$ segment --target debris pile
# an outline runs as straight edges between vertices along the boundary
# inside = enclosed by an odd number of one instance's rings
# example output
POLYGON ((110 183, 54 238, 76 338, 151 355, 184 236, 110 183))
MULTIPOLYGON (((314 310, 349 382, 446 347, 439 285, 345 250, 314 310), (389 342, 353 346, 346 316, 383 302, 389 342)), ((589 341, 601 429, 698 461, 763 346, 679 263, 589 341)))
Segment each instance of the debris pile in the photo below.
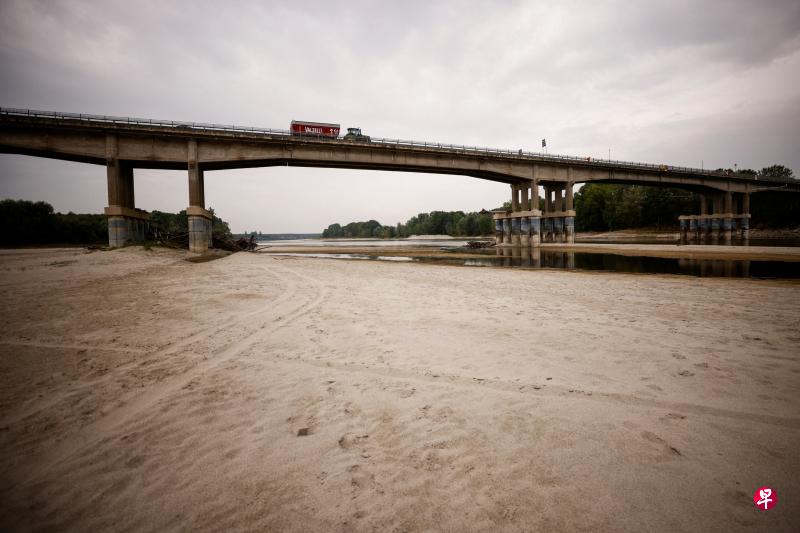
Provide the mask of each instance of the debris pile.
POLYGON ((495 246, 495 241, 468 241, 466 245, 467 248, 476 249, 489 248, 495 246))

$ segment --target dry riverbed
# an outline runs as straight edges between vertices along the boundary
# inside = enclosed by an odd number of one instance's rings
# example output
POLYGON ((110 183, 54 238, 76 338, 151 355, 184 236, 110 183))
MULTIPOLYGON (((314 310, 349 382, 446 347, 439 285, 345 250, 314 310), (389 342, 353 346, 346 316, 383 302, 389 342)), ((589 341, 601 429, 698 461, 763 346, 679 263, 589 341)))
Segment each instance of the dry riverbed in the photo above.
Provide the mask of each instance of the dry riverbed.
POLYGON ((800 284, 789 282, 602 273, 457 268, 425 264, 343 261, 239 253, 210 262, 192 263, 175 250, 130 248, 93 254, 77 249, 0 251, 0 371, 0 529, 102 530, 411 531, 792 531, 800 518, 800 455, 800 284), (768 513, 754 509, 752 491, 766 484, 777 490, 778 505, 768 513))

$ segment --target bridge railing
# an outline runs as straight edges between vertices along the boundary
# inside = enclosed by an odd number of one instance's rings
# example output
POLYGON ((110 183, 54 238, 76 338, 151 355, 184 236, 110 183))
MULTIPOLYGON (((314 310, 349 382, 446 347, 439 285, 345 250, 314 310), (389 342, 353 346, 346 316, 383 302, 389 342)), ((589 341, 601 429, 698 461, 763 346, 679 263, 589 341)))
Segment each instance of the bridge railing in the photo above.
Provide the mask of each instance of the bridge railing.
MULTIPOLYGON (((420 141, 371 137, 369 144, 410 147, 453 151, 472 154, 487 154, 523 157, 542 161, 587 163, 617 169, 668 171, 672 173, 743 178, 750 178, 750 174, 729 173, 679 166, 645 163, 537 152, 420 141)), ((293 136, 290 130, 205 123, 176 121, 58 112, 9 108, 0 108, 0 115, 69 120, 94 123, 123 124, 169 128, 176 130, 194 130, 206 132, 218 132, 251 134, 270 136, 293 136)), ((303 137, 326 142, 342 142, 342 138, 303 135, 303 137)), ((765 181, 793 182, 797 180, 782 179, 769 177, 765 181)))

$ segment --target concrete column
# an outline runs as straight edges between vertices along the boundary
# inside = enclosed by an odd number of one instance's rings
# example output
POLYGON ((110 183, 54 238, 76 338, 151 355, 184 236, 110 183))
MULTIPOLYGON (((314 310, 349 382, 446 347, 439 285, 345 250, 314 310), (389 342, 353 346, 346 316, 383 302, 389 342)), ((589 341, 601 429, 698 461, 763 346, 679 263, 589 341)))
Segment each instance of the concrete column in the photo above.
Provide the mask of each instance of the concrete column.
POLYGON ((146 238, 147 222, 149 215, 144 211, 135 208, 134 181, 133 166, 119 159, 118 140, 117 136, 109 134, 106 138, 106 165, 107 173, 108 205, 104 210, 108 221, 109 247, 121 247, 128 243, 141 241, 146 238))
POLYGON ((511 223, 509 218, 505 218, 502 222, 503 222, 503 230, 504 236, 503 243, 507 245, 512 245, 512 232, 511 223))
POLYGON ((501 219, 495 217, 494 221, 495 227, 495 244, 500 246, 503 242, 503 224, 501 219))
POLYGON ((707 199, 705 194, 699 194, 700 202, 700 214, 703 215, 707 215, 707 199))
POLYGON ((565 210, 570 211, 574 209, 573 204, 573 189, 574 183, 570 181, 566 183, 565 190, 565 198, 566 206, 565 210))
POLYGON ((511 211, 516 213, 519 209, 519 202, 518 197, 517 186, 511 183, 511 211))
POLYGON ((693 240, 698 238, 698 219, 695 217, 691 217, 689 220, 689 238, 693 240))
POLYGON ((715 240, 719 238, 720 231, 721 225, 721 220, 720 216, 715 214, 710 220, 711 232, 711 239, 715 240))
POLYGON ((188 166, 189 176, 189 205, 197 207, 205 208, 204 187, 204 177, 202 169, 200 169, 197 159, 198 146, 196 140, 191 140, 188 147, 189 155, 188 166))
POLYGON ((114 135, 106 135, 106 154, 107 176, 108 206, 123 206, 121 186, 119 174, 118 147, 118 138, 114 135))
POLYGON ((564 242, 564 217, 556 217, 552 219, 553 223, 554 242, 564 242))
POLYGON ((203 253, 212 245, 212 233, 211 229, 212 219, 211 213, 205 209, 204 186, 204 176, 198 162, 198 145, 196 140, 188 140, 188 149, 189 206, 187 210, 189 230, 189 248, 191 252, 203 253))
POLYGON ((715 193, 713 199, 713 214, 717 215, 723 213, 724 207, 724 200, 723 193, 715 193))
POLYGON ((531 210, 539 210, 539 197, 538 180, 535 179, 531 181, 531 210))
POLYGON ((750 209, 750 193, 745 192, 742 196, 742 213, 743 217, 740 219, 741 237, 742 239, 747 240, 749 239, 749 231, 750 209))
POLYGON ((199 207, 191 206, 187 209, 189 232, 189 248, 191 252, 200 253, 204 253, 210 247, 212 235, 211 229, 212 221, 212 216, 211 212, 199 207))
POLYGON ((552 242, 553 238, 553 218, 542 218, 542 242, 552 242))
POLYGON ((512 245, 515 246, 520 246, 521 242, 520 237, 520 233, 521 229, 520 224, 520 217, 515 217, 511 219, 512 245))
POLYGON ((680 238, 681 242, 687 241, 688 224, 688 220, 683 216, 679 216, 680 234, 680 238))
POLYGON ((529 185, 521 185, 517 188, 519 188, 521 197, 520 198, 520 203, 521 211, 527 211, 530 209, 529 204, 529 200, 528 196, 529 185))
POLYGON ((530 246, 530 217, 525 217, 519 218, 520 224, 520 245, 524 247, 530 246))
POLYGON ((538 246, 542 243, 541 232, 541 217, 530 217, 529 224, 530 222, 530 246, 538 246))
POLYGON ((575 243, 575 232, 574 223, 575 217, 568 216, 564 218, 565 238, 565 242, 570 243, 575 243))
POLYGON ((552 205, 551 188, 548 184, 543 186, 544 192, 544 213, 548 213, 552 212, 552 205))
POLYGON ((122 206, 131 208, 135 208, 134 180, 132 165, 122 162, 118 162, 119 188, 119 194, 122 206))
POLYGON ((725 240, 731 240, 733 228, 733 220, 731 216, 733 211, 732 204, 732 193, 729 191, 723 193, 724 207, 724 216, 722 222, 722 226, 723 236, 725 240))

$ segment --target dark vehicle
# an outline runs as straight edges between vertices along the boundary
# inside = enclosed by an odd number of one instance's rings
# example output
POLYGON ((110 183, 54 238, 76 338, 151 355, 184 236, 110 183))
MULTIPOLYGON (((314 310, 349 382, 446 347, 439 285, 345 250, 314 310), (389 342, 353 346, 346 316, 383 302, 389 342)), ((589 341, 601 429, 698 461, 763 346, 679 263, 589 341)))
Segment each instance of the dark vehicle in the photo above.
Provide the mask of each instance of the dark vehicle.
POLYGON ((363 135, 360 128, 352 127, 348 128, 348 132, 343 136, 344 140, 352 141, 365 142, 371 142, 371 138, 369 136, 363 135))

